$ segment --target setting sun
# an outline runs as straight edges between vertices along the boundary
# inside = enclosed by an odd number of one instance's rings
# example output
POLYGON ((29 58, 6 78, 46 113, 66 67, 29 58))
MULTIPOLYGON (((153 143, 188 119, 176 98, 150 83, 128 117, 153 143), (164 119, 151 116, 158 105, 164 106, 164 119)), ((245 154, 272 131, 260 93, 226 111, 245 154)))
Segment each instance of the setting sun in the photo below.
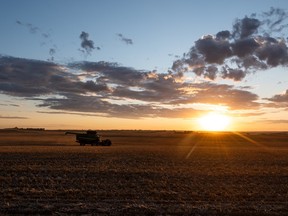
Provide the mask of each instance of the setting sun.
POLYGON ((199 118, 198 121, 200 125, 203 130, 212 131, 219 131, 226 130, 230 123, 230 118, 227 116, 222 114, 216 113, 210 113, 206 115, 199 118))

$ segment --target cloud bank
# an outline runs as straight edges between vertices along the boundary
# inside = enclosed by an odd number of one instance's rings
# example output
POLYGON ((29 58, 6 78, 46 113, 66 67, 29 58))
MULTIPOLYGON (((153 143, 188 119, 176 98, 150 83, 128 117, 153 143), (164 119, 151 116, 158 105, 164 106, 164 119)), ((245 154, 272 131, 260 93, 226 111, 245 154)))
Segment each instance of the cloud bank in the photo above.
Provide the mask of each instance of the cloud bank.
POLYGON ((168 117, 187 118, 197 115, 203 111, 189 107, 185 107, 185 105, 197 104, 201 103, 225 106, 229 109, 250 109, 260 107, 257 102, 258 96, 248 91, 240 89, 235 89, 232 85, 214 84, 209 82, 197 83, 189 83, 184 80, 183 74, 170 72, 166 73, 158 73, 155 71, 144 71, 122 66, 116 63, 106 62, 74 62, 67 65, 61 65, 50 62, 2 56, 0 58, 0 93, 8 95, 15 96, 37 101, 39 107, 47 107, 54 110, 85 112, 108 117, 138 118, 145 117, 168 117))

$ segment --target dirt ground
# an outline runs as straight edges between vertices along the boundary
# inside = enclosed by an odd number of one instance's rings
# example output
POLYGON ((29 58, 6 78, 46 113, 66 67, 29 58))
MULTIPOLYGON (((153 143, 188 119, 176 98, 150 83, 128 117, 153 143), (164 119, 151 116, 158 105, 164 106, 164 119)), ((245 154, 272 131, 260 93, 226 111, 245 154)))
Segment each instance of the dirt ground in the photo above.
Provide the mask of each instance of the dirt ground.
POLYGON ((112 140, 112 146, 108 147, 90 146, 78 146, 73 135, 64 135, 65 131, 0 130, 0 215, 124 215, 288 215, 288 133, 210 133, 167 131, 98 131, 104 139, 108 138, 112 140))

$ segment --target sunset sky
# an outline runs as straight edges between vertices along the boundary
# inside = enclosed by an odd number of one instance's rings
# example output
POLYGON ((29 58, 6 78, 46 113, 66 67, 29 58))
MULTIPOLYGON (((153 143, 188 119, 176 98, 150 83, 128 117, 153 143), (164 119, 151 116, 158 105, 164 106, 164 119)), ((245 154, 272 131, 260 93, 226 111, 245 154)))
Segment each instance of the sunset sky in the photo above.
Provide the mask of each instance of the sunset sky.
MULTIPOLYGON (((1 0, 0 31, 0 128, 23 127, 43 127, 47 129, 137 129, 176 130, 206 130, 199 122, 208 115, 215 113, 229 118, 229 125, 222 129, 244 131, 282 131, 288 129, 288 0, 220 0, 84 0, 42 0, 1 0)), ((215 118, 214 122, 223 120, 215 118)))

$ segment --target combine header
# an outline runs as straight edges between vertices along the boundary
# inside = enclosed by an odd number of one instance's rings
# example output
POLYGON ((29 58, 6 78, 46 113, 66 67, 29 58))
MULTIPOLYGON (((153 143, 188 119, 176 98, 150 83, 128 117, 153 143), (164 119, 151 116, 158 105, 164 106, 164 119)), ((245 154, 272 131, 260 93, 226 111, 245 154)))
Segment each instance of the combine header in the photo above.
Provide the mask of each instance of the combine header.
POLYGON ((86 146, 84 145, 89 144, 92 146, 111 146, 112 144, 111 140, 107 139, 103 140, 102 141, 100 137, 95 130, 89 130, 85 132, 87 133, 66 132, 65 135, 70 134, 75 134, 76 136, 76 143, 77 141, 80 145, 81 146, 86 146))

